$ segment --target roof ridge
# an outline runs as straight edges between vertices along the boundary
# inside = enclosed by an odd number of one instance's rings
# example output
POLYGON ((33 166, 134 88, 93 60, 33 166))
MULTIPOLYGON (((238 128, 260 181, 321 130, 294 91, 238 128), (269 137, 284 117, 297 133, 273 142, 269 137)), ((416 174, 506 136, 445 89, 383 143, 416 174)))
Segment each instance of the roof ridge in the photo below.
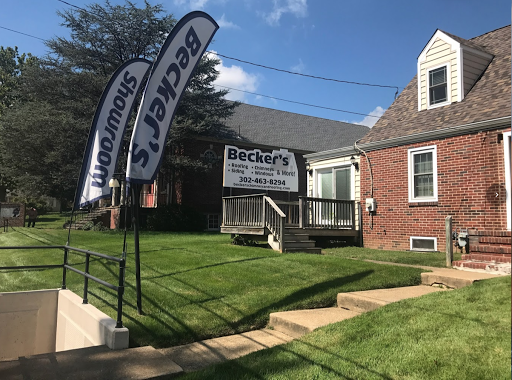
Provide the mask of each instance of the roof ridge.
POLYGON ((239 102, 241 106, 242 105, 245 105, 253 107, 257 107, 269 110, 274 111, 291 114, 294 115, 298 115, 302 117, 314 118, 315 119, 320 119, 328 121, 341 123, 351 125, 365 126, 364 125, 346 122, 344 121, 337 120, 314 116, 302 114, 297 112, 285 111, 273 108, 261 106, 259 105, 255 105, 243 102, 239 102))
POLYGON ((503 29, 511 26, 511 24, 509 24, 504 26, 503 26, 487 32, 477 36, 471 38, 466 40, 470 41, 474 39, 479 38, 488 34, 493 33, 501 29, 503 29))

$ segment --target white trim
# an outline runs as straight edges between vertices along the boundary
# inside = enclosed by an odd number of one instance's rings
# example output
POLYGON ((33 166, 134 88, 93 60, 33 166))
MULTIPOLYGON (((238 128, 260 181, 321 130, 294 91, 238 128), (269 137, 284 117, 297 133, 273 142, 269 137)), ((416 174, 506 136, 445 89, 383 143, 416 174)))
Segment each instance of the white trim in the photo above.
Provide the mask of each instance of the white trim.
MULTIPOLYGON (((349 162, 332 164, 319 165, 313 168, 313 182, 312 197, 319 197, 318 186, 319 183, 318 176, 319 173, 324 173, 330 171, 331 175, 336 169, 346 169, 350 166, 351 193, 351 200, 355 200, 355 169, 349 160, 349 162)), ((333 177, 333 185, 335 179, 333 177)))
POLYGON ((450 44, 452 50, 457 51, 460 47, 460 43, 455 40, 439 30, 437 30, 427 44, 420 54, 418 58, 418 62, 422 62, 426 60, 426 54, 430 49, 436 40, 438 38, 449 44, 450 44))
POLYGON ((414 236, 410 236, 410 249, 411 251, 428 252, 436 252, 437 250, 437 237, 432 237, 414 236), (434 241, 434 248, 433 250, 425 249, 414 249, 413 246, 413 240, 430 240, 434 241))
POLYGON ((504 150, 504 157, 505 163, 504 167, 505 173, 506 197, 507 219, 507 230, 511 231, 511 212, 512 214, 511 205, 511 148, 510 144, 511 132, 503 132, 504 150))
POLYGON ((426 73, 426 80, 427 110, 436 108, 448 105, 452 103, 451 86, 451 65, 450 61, 434 66, 430 67, 425 67, 426 73), (445 102, 434 104, 436 105, 430 105, 430 96, 429 75, 430 71, 443 67, 446 67, 447 95, 446 93, 447 99, 445 102))
POLYGON ((437 167, 437 145, 428 146, 417 148, 408 149, 408 198, 409 202, 434 202, 438 201, 438 190, 437 167), (414 169, 414 162, 411 158, 416 154, 429 152, 430 150, 432 152, 433 168, 433 179, 434 183, 433 190, 434 193, 432 197, 428 197, 414 198, 414 181, 413 177, 414 169))
POLYGON ((464 47, 460 46, 457 52, 457 64, 456 62, 457 70, 457 77, 458 93, 458 97, 457 101, 460 102, 464 99, 464 85, 463 64, 463 48, 464 47))

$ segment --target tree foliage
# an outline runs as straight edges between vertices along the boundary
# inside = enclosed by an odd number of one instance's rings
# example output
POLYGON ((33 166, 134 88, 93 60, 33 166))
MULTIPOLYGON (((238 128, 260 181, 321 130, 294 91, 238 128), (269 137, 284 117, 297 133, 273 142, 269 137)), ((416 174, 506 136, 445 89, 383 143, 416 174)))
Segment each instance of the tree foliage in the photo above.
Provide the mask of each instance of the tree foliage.
MULTIPOLYGON (((153 60, 176 22, 172 15, 165 13, 161 5, 151 5, 146 1, 141 9, 128 0, 124 5, 112 5, 108 0, 103 4, 92 4, 83 9, 72 8, 58 13, 62 18, 62 25, 70 30, 70 38, 56 37, 46 42, 49 52, 46 56, 38 59, 37 63, 23 68, 4 65, 16 74, 16 85, 18 96, 0 119, 0 146, 4 167, 3 171, 16 180, 17 189, 27 192, 35 192, 60 198, 72 199, 79 173, 87 137, 97 104, 110 75, 126 60, 137 57, 153 60)), ((183 142, 198 135, 221 136, 225 131, 222 120, 231 115, 236 104, 224 100, 225 91, 216 92, 212 84, 218 75, 215 67, 217 60, 205 56, 198 66, 183 97, 174 121, 170 139, 171 151, 176 153, 183 142)), ((198 160, 182 160, 166 159, 167 167, 187 168, 201 166, 198 160)), ((25 56, 19 56, 18 62, 25 62, 25 56)), ((125 138, 127 144, 131 125, 125 138)), ((7 89, 9 96, 15 93, 7 89)))

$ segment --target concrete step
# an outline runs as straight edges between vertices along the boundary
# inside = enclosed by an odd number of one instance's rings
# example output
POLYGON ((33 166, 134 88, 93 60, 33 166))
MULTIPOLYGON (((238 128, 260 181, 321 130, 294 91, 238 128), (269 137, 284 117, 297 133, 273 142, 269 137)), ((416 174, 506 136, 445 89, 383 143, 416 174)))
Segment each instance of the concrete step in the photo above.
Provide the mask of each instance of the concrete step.
POLYGON ((18 379, 45 380, 49 379, 70 380, 88 380, 147 379, 168 378, 176 376, 183 372, 181 367, 157 350, 150 346, 114 351, 104 346, 100 346, 60 352, 44 354, 27 357, 22 357, 15 361, 0 362, 0 379, 18 379))
POLYGON ((360 314, 360 313, 348 310, 337 308, 325 308, 321 309, 303 310, 270 313, 269 327, 275 330, 290 336, 294 338, 298 338, 305 334, 313 331, 318 328, 347 319, 351 318, 360 314))
MULTIPOLYGON (((443 285, 451 288, 456 289, 468 286, 477 281, 496 277, 496 274, 486 273, 481 273, 470 271, 464 271, 460 270, 454 271, 453 269, 443 268, 436 268, 434 272, 421 273, 422 284, 427 285, 443 285)), ((458 269, 456 266, 454 269, 458 269)))
POLYGON ((268 329, 262 329, 231 336, 216 338, 190 344, 157 350, 182 368, 184 372, 190 372, 199 370, 208 366, 247 355, 253 352, 283 344, 293 340, 292 337, 281 332, 268 329))
POLYGON ((321 248, 314 247, 310 248, 295 248, 289 247, 291 248, 286 248, 285 247, 284 252, 289 253, 300 253, 300 252, 304 253, 317 254, 321 254, 321 248))
POLYGON ((404 299, 417 297, 431 293, 446 290, 439 287, 425 286, 419 285, 421 286, 414 286, 386 289, 380 289, 365 291, 342 293, 337 294, 337 303, 338 307, 361 313, 373 310, 390 303, 399 301, 404 299))

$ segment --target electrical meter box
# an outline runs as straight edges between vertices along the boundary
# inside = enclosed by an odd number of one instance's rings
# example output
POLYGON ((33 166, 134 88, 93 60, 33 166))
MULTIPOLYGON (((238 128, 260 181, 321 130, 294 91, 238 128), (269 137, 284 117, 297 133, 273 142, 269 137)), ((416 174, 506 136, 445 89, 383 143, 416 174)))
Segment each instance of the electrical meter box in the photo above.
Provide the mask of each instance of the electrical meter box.
POLYGON ((365 203, 366 205, 366 211, 370 212, 374 212, 376 209, 376 202, 374 198, 367 198, 365 203))

